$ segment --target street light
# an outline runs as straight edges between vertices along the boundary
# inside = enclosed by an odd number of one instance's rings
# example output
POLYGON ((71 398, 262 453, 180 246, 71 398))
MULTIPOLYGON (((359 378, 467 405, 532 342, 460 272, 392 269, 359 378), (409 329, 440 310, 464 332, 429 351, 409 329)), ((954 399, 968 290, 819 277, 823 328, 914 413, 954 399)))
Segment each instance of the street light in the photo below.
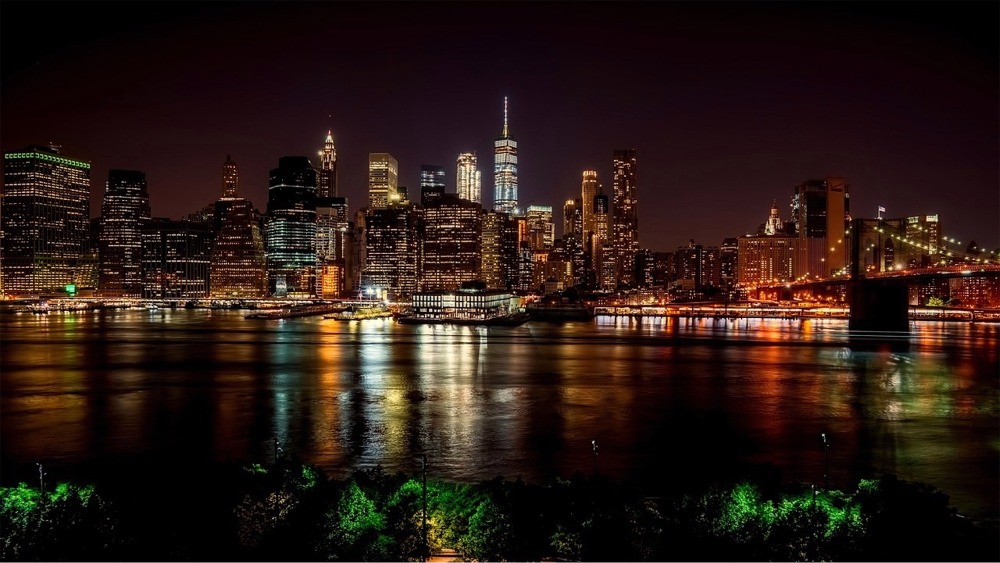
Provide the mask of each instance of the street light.
POLYGON ((824 448, 824 485, 826 489, 829 489, 828 476, 828 462, 829 442, 826 433, 821 433, 821 437, 823 442, 824 448))
POLYGON ((592 446, 594 458, 594 473, 596 477, 598 470, 598 445, 596 439, 592 439, 592 446))

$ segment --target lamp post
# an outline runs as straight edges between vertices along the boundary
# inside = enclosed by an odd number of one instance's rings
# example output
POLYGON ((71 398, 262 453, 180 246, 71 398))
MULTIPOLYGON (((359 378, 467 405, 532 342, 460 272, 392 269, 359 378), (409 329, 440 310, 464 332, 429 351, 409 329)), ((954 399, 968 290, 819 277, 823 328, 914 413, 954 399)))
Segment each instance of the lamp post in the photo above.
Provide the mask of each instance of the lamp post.
POLYGON ((422 478, 423 500, 423 537, 424 541, 423 560, 426 561, 429 555, 429 550, 427 524, 427 499, 426 476, 427 458, 426 454, 422 454, 422 478))
POLYGON ((828 475, 828 462, 829 442, 825 432, 820 434, 823 442, 824 450, 824 487, 829 490, 828 475))
POLYGON ((594 458, 594 475, 596 476, 598 472, 598 445, 596 439, 592 439, 592 447, 594 458))
POLYGON ((44 478, 45 474, 43 470, 43 465, 36 461, 36 465, 38 468, 40 484, 40 490, 41 498, 44 499, 44 478))

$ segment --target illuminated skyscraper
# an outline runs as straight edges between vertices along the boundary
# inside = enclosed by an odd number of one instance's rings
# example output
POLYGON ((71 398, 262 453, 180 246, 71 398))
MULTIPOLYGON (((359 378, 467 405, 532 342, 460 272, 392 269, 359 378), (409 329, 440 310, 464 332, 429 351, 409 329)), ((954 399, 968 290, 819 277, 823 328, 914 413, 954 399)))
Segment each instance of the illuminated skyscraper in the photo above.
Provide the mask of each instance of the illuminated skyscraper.
POLYGON ((598 188, 598 193, 594 198, 594 233, 591 239, 591 251, 593 266, 596 277, 596 284, 599 290, 609 292, 614 291, 617 286, 617 263, 610 235, 611 231, 611 217, 608 197, 598 188))
POLYGON ((614 151, 613 202, 613 225, 612 234, 618 268, 618 282, 629 285, 634 285, 634 266, 635 254, 638 248, 637 194, 636 175, 636 151, 632 149, 619 149, 614 151))
POLYGON ((145 174, 141 171, 119 170, 110 170, 102 207, 102 221, 99 250, 99 284, 101 296, 141 298, 142 292, 142 224, 149 220, 151 215, 145 174))
POLYGON ((532 205, 527 208, 525 216, 527 220, 528 235, 527 239, 532 250, 537 252, 551 250, 555 239, 555 225, 553 221, 553 211, 552 206, 544 205, 532 205))
POLYGON ((849 187, 843 178, 832 177, 824 180, 808 180, 796 187, 792 202, 792 213, 800 243, 799 248, 799 257, 796 261, 795 277, 810 276, 828 277, 834 273, 841 271, 847 266, 849 258, 849 242, 846 237, 849 209, 849 187))
POLYGON ((582 206, 582 219, 583 223, 582 240, 587 243, 594 230, 594 211, 593 206, 594 198, 598 192, 598 188, 597 171, 591 170, 585 170, 582 174, 581 200, 582 206))
POLYGON ((518 188, 517 165, 517 142, 510 136, 508 122, 507 98, 504 97, 504 122, 501 134, 495 141, 494 146, 494 197, 493 210, 513 214, 518 214, 518 188))
POLYGON ((354 283, 352 272, 354 266, 353 227, 349 219, 347 197, 326 197, 317 199, 316 204, 317 221, 316 230, 317 278, 316 295, 325 298, 337 298, 351 293, 354 283))
POLYGON ((50 293, 64 290, 66 285, 83 283, 81 261, 89 253, 90 211, 90 164, 81 160, 60 156, 56 148, 32 146, 19 151, 4 153, 3 197, 0 204, 2 243, 0 254, 2 261, 2 291, 12 295, 50 293))
POLYGON ((360 289, 367 297, 369 290, 374 295, 385 296, 391 299, 406 299, 417 290, 417 266, 418 256, 417 233, 417 214, 413 205, 400 203, 384 208, 368 208, 364 220, 364 234, 366 246, 365 267, 361 275, 360 289))
POLYGON ((477 203, 481 203, 481 173, 478 169, 477 162, 477 155, 473 152, 467 152, 459 154, 457 161, 457 173, 456 177, 457 189, 458 198, 477 203))
POLYGON ((212 248, 210 272, 210 296, 215 297, 258 298, 267 297, 266 261, 264 241, 260 227, 260 218, 250 201, 242 198, 232 198, 226 208, 226 214, 222 217, 219 231, 215 236, 212 248))
POLYGON ((369 153, 369 209, 383 209, 392 204, 400 203, 401 199, 398 184, 398 163, 389 153, 369 153))
POLYGON ((498 289, 513 290, 515 285, 517 274, 516 262, 518 250, 518 237, 517 222, 507 214, 494 211, 484 211, 482 221, 481 250, 481 277, 489 290, 498 289))
POLYGON ((324 148, 319 152, 321 164, 317 188, 317 197, 321 198, 336 197, 339 195, 338 179, 337 158, 336 151, 332 135, 332 131, 329 131, 324 143, 324 148))
POLYGON ((482 216, 480 205, 460 198, 455 194, 446 194, 441 198, 428 204, 422 209, 418 229, 418 239, 420 247, 419 274, 421 291, 443 290, 457 290, 463 282, 480 280, 482 216))
POLYGON ((280 296, 309 297, 315 294, 316 242, 316 195, 317 173, 306 156, 286 156, 280 158, 278 168, 270 170, 269 193, 266 232, 268 290, 271 295, 280 296))
POLYGON ((563 249, 563 259, 571 265, 569 279, 565 281, 565 286, 581 286, 587 282, 586 271, 587 262, 585 246, 583 236, 583 218, 581 200, 577 199, 565 201, 564 210, 564 225, 562 241, 563 249))
POLYGON ((203 298, 209 295, 211 249, 212 245, 211 223, 185 220, 176 221, 164 218, 154 218, 142 224, 142 297, 147 298, 203 298))
POLYGON ((225 162, 223 166, 223 192, 222 197, 227 198, 236 198, 239 194, 239 176, 238 167, 236 163, 232 161, 230 155, 227 154, 225 162))
POLYGON ((421 165, 420 188, 421 204, 426 198, 432 201, 442 198, 445 192, 445 170, 442 166, 426 165, 421 165))

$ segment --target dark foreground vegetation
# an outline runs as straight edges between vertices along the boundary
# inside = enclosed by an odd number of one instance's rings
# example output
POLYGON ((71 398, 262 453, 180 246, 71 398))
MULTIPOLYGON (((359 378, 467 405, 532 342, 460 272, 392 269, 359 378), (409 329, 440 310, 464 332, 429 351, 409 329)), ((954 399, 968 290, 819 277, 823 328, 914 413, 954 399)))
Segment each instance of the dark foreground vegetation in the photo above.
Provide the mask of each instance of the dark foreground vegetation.
MULTIPOLYGON (((654 496, 631 485, 578 475, 541 486, 500 479, 473 485, 426 481, 426 535, 432 553, 449 547, 468 560, 737 561, 756 560, 941 561, 1000 561, 1000 544, 996 523, 975 523, 955 513, 946 496, 925 485, 909 483, 890 477, 859 482, 853 491, 815 490, 808 486, 783 486, 765 479, 706 486, 654 496)), ((240 560, 287 561, 310 560, 420 560, 424 554, 424 487, 420 475, 387 474, 379 468, 357 472, 347 480, 329 480, 315 468, 285 460, 276 466, 227 466, 206 479, 206 486, 187 490, 146 483, 144 487, 86 486, 60 483, 43 493, 25 484, 0 489, 2 560, 240 560)))

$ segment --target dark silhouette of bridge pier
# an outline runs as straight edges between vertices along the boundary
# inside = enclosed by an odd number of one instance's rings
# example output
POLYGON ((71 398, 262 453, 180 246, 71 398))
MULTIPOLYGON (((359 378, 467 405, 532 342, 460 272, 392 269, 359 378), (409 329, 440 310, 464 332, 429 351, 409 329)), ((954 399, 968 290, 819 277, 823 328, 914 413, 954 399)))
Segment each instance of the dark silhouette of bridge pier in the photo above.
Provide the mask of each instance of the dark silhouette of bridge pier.
POLYGON ((851 248, 850 280, 848 286, 848 301, 850 306, 849 329, 853 332, 874 332, 878 333, 909 332, 908 284, 905 280, 889 278, 867 279, 861 266, 862 262, 861 248, 866 228, 878 227, 880 221, 876 219, 853 219, 850 238, 851 248))

